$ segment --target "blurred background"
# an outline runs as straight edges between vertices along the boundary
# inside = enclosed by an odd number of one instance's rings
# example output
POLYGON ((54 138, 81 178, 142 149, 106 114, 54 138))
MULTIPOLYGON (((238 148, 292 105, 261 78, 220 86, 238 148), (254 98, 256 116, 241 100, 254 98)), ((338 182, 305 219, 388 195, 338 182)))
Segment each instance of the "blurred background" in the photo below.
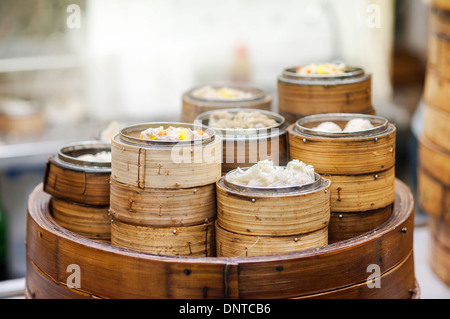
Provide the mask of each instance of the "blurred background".
MULTIPOLYGON (((276 92, 277 78, 284 68, 301 64, 339 59, 350 65, 360 66, 373 75, 373 104, 378 114, 386 117, 398 127, 396 173, 398 178, 408 184, 415 194, 416 138, 421 127, 420 111, 427 51, 428 7, 425 1, 397 0, 230 0, 226 1, 208 0, 124 0, 0 0, 0 116, 27 121, 26 128, 0 124, 0 198, 7 230, 6 273, 2 279, 19 278, 25 276, 25 246, 26 205, 29 193, 42 181, 45 162, 64 143, 94 138, 110 121, 178 121, 181 113, 181 94, 194 86, 211 82, 236 79, 253 83, 273 94, 273 109, 277 111, 276 92)), ((416 223, 419 228, 426 217, 416 208, 416 223)))

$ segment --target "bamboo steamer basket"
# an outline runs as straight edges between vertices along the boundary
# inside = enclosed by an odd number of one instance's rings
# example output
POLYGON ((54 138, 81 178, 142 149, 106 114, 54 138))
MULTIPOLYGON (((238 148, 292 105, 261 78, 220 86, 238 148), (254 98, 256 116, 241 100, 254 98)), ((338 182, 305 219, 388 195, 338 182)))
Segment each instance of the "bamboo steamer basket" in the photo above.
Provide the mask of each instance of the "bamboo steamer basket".
POLYGON ((328 244, 328 233, 327 228, 330 217, 330 181, 322 178, 316 173, 314 183, 296 186, 272 188, 268 187, 249 187, 236 184, 228 180, 231 171, 217 183, 217 217, 216 238, 217 256, 224 257, 270 255, 310 248, 323 246, 328 244))
POLYGON ((78 203, 61 200, 53 197, 50 202, 50 211, 56 223, 69 230, 91 239, 109 243, 111 236, 111 218, 109 215, 109 211, 108 206, 97 206, 85 205, 78 203))
POLYGON ((135 225, 121 222, 117 220, 113 220, 111 224, 111 244, 119 247, 123 247, 140 251, 154 253, 162 255, 209 257, 215 255, 215 243, 213 222, 206 222, 202 224, 186 227, 156 227, 135 225))
POLYGON ((430 265, 436 275, 448 286, 450 286, 450 223, 444 223, 439 219, 432 217, 429 220, 429 226, 431 238, 430 243, 430 265))
POLYGON ((280 114, 284 116, 287 122, 293 123, 302 117, 315 114, 330 113, 353 113, 376 114, 372 105, 371 90, 371 75, 366 73, 360 68, 347 66, 345 73, 342 75, 311 75, 305 76, 296 73, 296 67, 285 68, 278 78, 278 109, 280 114))
POLYGON ((435 219, 450 224, 450 152, 442 149, 430 141, 423 135, 419 139, 419 147, 418 156, 419 160, 418 171, 418 202, 422 209, 435 219))
POLYGON ((82 141, 64 145, 59 149, 57 153, 49 158, 46 165, 43 181, 44 191, 57 198, 83 204, 99 206, 109 206, 110 188, 111 162, 95 162, 78 159, 78 156, 86 154, 95 154, 102 151, 111 152, 110 144, 97 141, 82 141))
POLYGON ((429 141, 443 149, 450 152, 450 112, 446 112, 433 107, 430 105, 426 105, 424 113, 424 125, 423 134, 429 141))
POLYGON ((240 111, 251 112, 259 112, 275 120, 278 124, 271 127, 248 129, 227 129, 211 127, 209 124, 209 119, 217 110, 210 111, 200 114, 194 122, 210 127, 215 130, 217 134, 221 136, 223 142, 222 157, 222 176, 230 171, 239 167, 245 167, 253 165, 262 160, 272 160, 274 164, 284 166, 287 162, 287 152, 286 129, 288 125, 285 121, 284 117, 276 113, 268 111, 256 109, 223 109, 222 111, 226 111, 234 114, 240 111))
POLYGON ((8 99, 0 99, 0 132, 7 134, 22 136, 33 136, 42 133, 46 126, 46 123, 44 115, 40 107, 33 101, 21 99, 8 99))
POLYGON ((233 108, 258 109, 270 111, 272 107, 272 95, 263 91, 263 90, 245 83, 235 82, 230 83, 215 83, 210 86, 216 89, 223 87, 227 87, 241 90, 252 93, 252 97, 229 99, 209 99, 195 96, 194 92, 202 87, 202 86, 195 87, 186 92, 182 96, 182 108, 181 121, 183 122, 192 123, 198 115, 212 110, 233 108))
POLYGON ((30 299, 55 298, 149 298, 156 299, 173 298, 177 299, 228 298, 254 299, 269 298, 307 298, 408 299, 420 297, 420 290, 415 278, 413 252, 414 214, 414 201, 409 189, 403 182, 396 180, 396 199, 392 215, 386 223, 369 232, 344 241, 320 247, 271 256, 243 257, 180 257, 151 254, 100 243, 74 233, 55 223, 48 210, 50 196, 42 191, 42 185, 38 185, 29 197, 28 204, 26 250, 27 263, 25 296, 30 299), (369 288, 366 283, 370 274, 366 268, 372 264, 380 265, 380 289, 369 288), (66 284, 71 273, 66 268, 72 264, 79 265, 81 272, 80 287, 73 287, 66 284), (324 281, 323 274, 328 274, 324 281))
POLYGON ((214 227, 211 226, 216 217, 215 182, 221 177, 221 139, 213 130, 203 126, 183 123, 149 123, 133 125, 122 129, 112 140, 112 162, 110 212, 113 219, 111 226, 111 245, 150 253, 183 256, 212 256, 215 252, 214 227), (207 133, 202 140, 188 141, 170 141, 148 140, 139 138, 140 132, 150 127, 166 127, 174 125, 192 129, 201 129, 207 133))
POLYGON ((365 216, 372 215, 377 212, 382 212, 378 218, 368 218, 365 223, 358 225, 366 228, 360 228, 361 234, 377 227, 386 221, 388 217, 389 208, 395 200, 395 150, 396 128, 385 119, 379 116, 359 114, 331 113, 304 117, 288 128, 289 149, 290 159, 296 159, 312 164, 316 172, 331 180, 331 213, 336 213, 343 216, 339 219, 331 218, 329 231, 330 238, 346 238, 341 234, 334 234, 340 229, 356 229, 350 225, 355 218, 363 217, 342 218, 351 214, 366 212, 365 216), (343 133, 339 132, 334 133, 317 131, 312 129, 322 122, 332 121, 344 128, 346 122, 355 118, 361 118, 369 120, 375 127, 364 131, 343 133), (339 225, 331 225, 339 220, 339 225))
POLYGON ((182 123, 147 123, 133 125, 122 129, 111 141, 111 151, 112 155, 111 172, 112 179, 120 183, 131 186, 141 188, 185 188, 196 187, 215 183, 221 175, 222 142, 220 136, 216 135, 214 131, 209 128, 192 124, 182 123), (210 135, 199 141, 169 141, 147 140, 139 138, 140 132, 151 127, 167 127, 172 125, 193 129, 201 129, 210 135))
POLYGON ((110 212, 112 217, 125 223, 134 224, 144 226, 165 227, 198 225, 216 218, 216 207, 215 184, 211 184, 203 186, 190 188, 167 189, 159 188, 146 188, 142 189, 121 184, 111 179, 111 189, 110 212))

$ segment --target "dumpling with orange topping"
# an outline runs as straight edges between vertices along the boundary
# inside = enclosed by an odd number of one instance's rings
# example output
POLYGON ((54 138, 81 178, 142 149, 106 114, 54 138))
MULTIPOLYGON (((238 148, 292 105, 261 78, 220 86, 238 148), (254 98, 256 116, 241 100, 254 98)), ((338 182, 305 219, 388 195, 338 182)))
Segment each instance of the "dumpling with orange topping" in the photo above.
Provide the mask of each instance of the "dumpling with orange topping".
POLYGON ((197 140, 204 138, 208 136, 208 134, 202 130, 197 129, 192 131, 190 128, 178 127, 174 127, 172 126, 165 128, 163 126, 159 126, 161 127, 149 128, 141 132, 140 138, 145 139, 151 140, 172 141, 197 140))

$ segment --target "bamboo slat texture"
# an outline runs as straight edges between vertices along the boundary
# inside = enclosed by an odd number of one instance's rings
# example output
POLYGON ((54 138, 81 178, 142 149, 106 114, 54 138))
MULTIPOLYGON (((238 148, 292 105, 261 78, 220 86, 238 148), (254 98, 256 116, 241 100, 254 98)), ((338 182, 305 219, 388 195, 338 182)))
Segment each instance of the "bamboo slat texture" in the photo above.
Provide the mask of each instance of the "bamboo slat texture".
POLYGON ((27 255, 26 298, 178 298, 325 298, 417 298, 418 291, 415 279, 413 258, 414 202, 409 188, 397 179, 396 184, 396 199, 392 215, 386 223, 368 233, 343 241, 321 247, 272 256, 242 257, 180 257, 151 254, 100 243, 71 232, 54 222, 48 210, 50 196, 42 191, 42 184, 38 185, 29 197, 28 205, 26 249, 27 255), (372 273, 367 267, 372 264, 379 266, 381 287, 376 289, 368 287, 367 280, 372 273), (81 273, 80 287, 68 286, 68 277, 72 274, 67 267, 73 264, 78 265, 81 273))
POLYGON ((235 114, 240 111, 253 112, 259 112, 271 119, 275 120, 277 124, 270 127, 259 128, 241 129, 218 128, 210 126, 210 118, 218 110, 201 113, 195 120, 195 122, 210 127, 215 130, 217 134, 221 136, 223 142, 222 155, 222 176, 234 169, 251 166, 262 160, 272 160, 274 164, 284 166, 287 162, 287 138, 286 129, 288 125, 283 116, 273 112, 263 110, 253 109, 241 110, 243 109, 223 109, 220 111, 226 111, 232 114, 235 114))
POLYGON ((430 245, 430 264, 435 273, 445 283, 450 286, 450 257, 448 244, 450 224, 450 108, 449 100, 450 84, 450 77, 448 72, 450 68, 450 2, 441 0, 430 1, 428 58, 424 92, 424 101, 425 99, 423 130, 419 139, 418 162, 418 200, 420 207, 429 215, 431 236, 430 245))
POLYGON ((316 172, 331 180, 331 213, 344 216, 350 216, 354 218, 330 219, 329 236, 330 240, 347 239, 344 235, 352 236, 366 232, 379 226, 386 220, 386 213, 391 211, 389 208, 395 200, 395 164, 396 128, 382 117, 359 114, 352 114, 340 113, 305 116, 287 128, 290 159, 298 159, 313 166, 316 172), (348 120, 362 118, 370 121, 375 126, 365 131, 350 133, 319 132, 312 129, 322 122, 331 121, 337 124, 343 129, 348 120), (369 217, 356 228, 353 224, 356 217, 352 214, 364 213, 358 218, 369 217), (340 229, 351 230, 339 234, 340 229), (377 213, 381 215, 377 218, 372 217, 377 213), (358 228, 361 233, 354 233, 358 228))
POLYGON ((112 140, 112 144, 110 213, 113 219, 111 225, 111 244, 120 247, 150 253, 179 256, 211 256, 215 254, 215 230, 213 225, 216 215, 215 183, 221 176, 221 156, 222 139, 215 132, 205 127, 182 123, 147 123, 124 127, 112 140), (169 141, 147 140, 140 137, 141 132, 148 128, 155 128, 182 127, 186 129, 201 130, 205 133, 200 140, 190 141, 169 141))
POLYGON ((52 196, 69 201, 90 205, 104 206, 109 205, 111 164, 110 162, 91 162, 79 160, 78 156, 86 154, 93 154, 104 151, 110 153, 110 145, 108 144, 96 141, 82 141, 62 146, 58 151, 58 153, 50 157, 47 162, 43 180, 44 186, 44 190, 52 196))
POLYGON ((347 67, 346 73, 341 76, 304 76, 295 73, 295 68, 285 68, 278 79, 278 107, 279 111, 286 119, 290 124, 295 123, 299 118, 313 114, 332 113, 353 113, 376 114, 372 105, 371 90, 371 75, 364 72, 361 68, 347 67))

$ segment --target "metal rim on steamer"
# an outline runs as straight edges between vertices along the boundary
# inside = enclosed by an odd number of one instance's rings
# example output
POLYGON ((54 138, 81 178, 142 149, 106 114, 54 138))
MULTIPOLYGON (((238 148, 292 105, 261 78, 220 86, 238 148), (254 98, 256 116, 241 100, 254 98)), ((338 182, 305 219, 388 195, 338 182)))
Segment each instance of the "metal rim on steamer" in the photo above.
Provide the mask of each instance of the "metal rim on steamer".
POLYGON ((76 170, 89 171, 111 171, 111 161, 105 162, 80 160, 78 156, 86 154, 94 154, 98 153, 102 151, 111 152, 111 144, 98 141, 82 141, 64 145, 59 149, 56 155, 52 158, 54 162, 64 167, 76 170), (78 154, 77 156, 73 156, 74 152, 78 154))
POLYGON ((380 116, 354 113, 326 113, 324 114, 318 114, 306 116, 296 121, 294 130, 299 133, 306 134, 310 136, 316 136, 331 137, 342 138, 359 137, 375 135, 387 129, 389 124, 388 120, 385 118, 380 116), (316 130, 305 126, 305 125, 313 123, 317 125, 323 122, 332 121, 330 122, 341 121, 347 121, 358 118, 369 120, 373 124, 378 124, 373 127, 368 129, 350 132, 329 132, 316 130))
POLYGON ((130 145, 136 144, 160 147, 166 147, 181 146, 203 144, 209 143, 215 139, 216 132, 212 129, 203 125, 189 123, 175 122, 153 122, 149 123, 144 123, 132 125, 124 128, 120 130, 118 134, 114 137, 115 139, 120 138, 122 143, 124 142, 130 145), (196 130, 200 129, 209 135, 200 139, 192 140, 177 140, 173 141, 161 140, 152 140, 131 136, 130 133, 139 132, 143 131, 149 128, 157 128, 162 127, 166 128, 171 127, 182 127, 187 129, 196 130))
POLYGON ((193 99, 202 101, 207 102, 226 103, 230 102, 232 103, 241 102, 245 102, 257 100, 264 98, 266 94, 262 89, 255 87, 247 85, 249 84, 235 82, 231 83, 227 82, 221 83, 216 83, 197 86, 188 91, 187 95, 193 99), (240 90, 251 93, 251 97, 237 98, 225 98, 223 99, 205 98, 194 95, 195 91, 206 86, 210 86, 215 89, 218 89, 222 87, 226 87, 234 89, 240 90))
MULTIPOLYGON (((301 194, 320 189, 323 185, 323 181, 324 181, 318 173, 314 173, 315 179, 313 182, 299 185, 282 186, 274 187, 256 187, 250 186, 234 183, 228 180, 228 177, 234 172, 238 169, 233 169, 224 176, 219 182, 221 182, 228 188, 237 192, 242 193, 258 195, 274 195, 301 194)), ((247 170, 251 167, 240 168, 243 170, 247 170)))
POLYGON ((370 75, 365 73, 363 69, 359 67, 347 66, 346 67, 344 74, 338 75, 332 75, 328 74, 324 75, 317 74, 307 75, 301 75, 296 72, 297 66, 284 69, 282 73, 278 80, 285 82, 299 84, 325 84, 330 85, 335 84, 352 83, 359 82, 368 78, 370 75))
POLYGON ((285 121, 285 119, 282 115, 269 111, 259 109, 241 108, 228 108, 226 109, 213 110, 202 113, 195 118, 195 123, 209 127, 217 132, 224 140, 229 139, 248 139, 266 137, 270 137, 275 135, 279 135, 285 133, 285 130, 288 125, 285 121), (277 121, 277 125, 261 128, 240 129, 226 128, 217 128, 209 125, 209 119, 211 115, 217 112, 223 112, 226 111, 231 113, 244 112, 258 112, 267 115, 268 117, 277 121))

